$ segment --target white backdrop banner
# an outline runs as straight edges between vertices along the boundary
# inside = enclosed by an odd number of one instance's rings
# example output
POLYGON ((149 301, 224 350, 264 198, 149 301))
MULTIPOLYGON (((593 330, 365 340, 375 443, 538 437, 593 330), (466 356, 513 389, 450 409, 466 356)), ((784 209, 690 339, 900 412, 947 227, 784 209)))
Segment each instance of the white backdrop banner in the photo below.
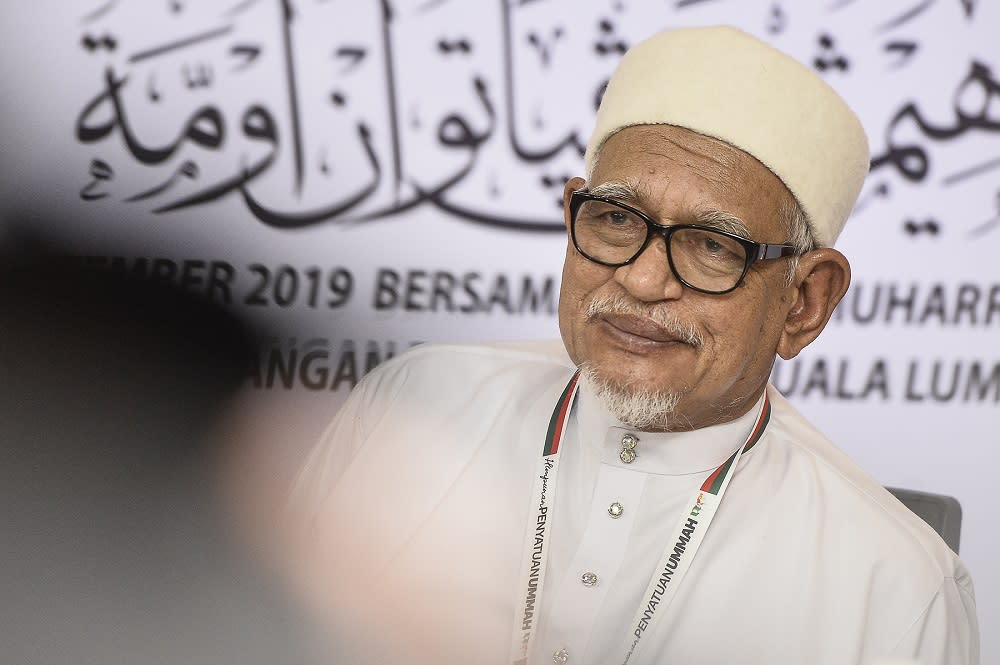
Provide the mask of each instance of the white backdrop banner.
POLYGON ((70 244, 78 260, 170 281, 273 326, 281 333, 262 351, 249 379, 256 390, 295 393, 324 406, 306 433, 315 433, 361 376, 381 361, 423 341, 555 337, 560 268, 565 245, 561 211, 562 184, 582 171, 582 154, 607 77, 626 47, 662 28, 725 22, 764 38, 814 68, 856 108, 871 138, 872 172, 838 246, 853 263, 854 284, 824 336, 798 358, 777 364, 772 379, 817 425, 884 484, 954 495, 963 504, 962 555, 974 573, 984 634, 983 663, 1000 662, 1000 648, 989 629, 1000 626, 1000 576, 990 553, 1000 551, 995 521, 1000 499, 988 476, 997 463, 1000 392, 1000 243, 1000 4, 968 0, 805 0, 800 2, 752 0, 494 0, 373 0, 351 3, 335 0, 37 0, 0 9, 2 204, 6 224, 31 223, 70 244))

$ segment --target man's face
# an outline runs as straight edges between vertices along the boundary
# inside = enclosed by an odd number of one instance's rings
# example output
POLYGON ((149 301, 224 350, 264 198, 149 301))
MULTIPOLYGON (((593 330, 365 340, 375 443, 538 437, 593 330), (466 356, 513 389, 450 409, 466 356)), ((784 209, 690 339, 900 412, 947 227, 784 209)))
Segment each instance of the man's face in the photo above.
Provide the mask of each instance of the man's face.
MULTIPOLYGON (((655 238, 634 263, 616 269, 600 265, 581 256, 569 241, 564 267, 559 310, 561 334, 570 356, 577 364, 588 363, 602 381, 626 393, 676 393, 679 397, 670 429, 694 429, 734 419, 749 410, 766 384, 786 317, 793 300, 794 288, 785 284, 786 259, 755 263, 739 288, 724 295, 706 295, 683 286, 670 270, 663 238, 655 238), (622 302, 629 311, 587 315, 592 303, 606 301, 622 302), (700 341, 682 340, 680 332, 662 324, 670 318, 694 332, 700 341)), ((787 241, 781 212, 793 199, 781 181, 755 159, 728 144, 677 127, 657 125, 628 127, 614 134, 603 146, 587 190, 612 183, 626 184, 638 194, 638 200, 623 200, 661 224, 701 223, 721 212, 742 219, 754 241, 776 243, 787 241)), ((583 186, 584 180, 578 178, 568 182, 565 195, 583 186)))

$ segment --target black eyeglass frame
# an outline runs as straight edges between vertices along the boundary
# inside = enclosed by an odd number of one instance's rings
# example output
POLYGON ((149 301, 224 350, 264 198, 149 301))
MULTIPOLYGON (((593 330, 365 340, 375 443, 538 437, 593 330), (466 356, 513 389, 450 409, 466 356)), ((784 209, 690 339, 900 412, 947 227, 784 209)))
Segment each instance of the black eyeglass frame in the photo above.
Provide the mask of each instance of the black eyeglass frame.
POLYGON ((664 238, 669 266, 674 276, 686 287, 699 292, 712 295, 724 295, 740 287, 753 264, 759 261, 786 257, 796 254, 796 248, 789 244, 759 243, 729 232, 709 226, 690 224, 663 225, 657 223, 640 210, 611 198, 592 194, 583 190, 578 190, 571 193, 569 206, 570 218, 570 234, 575 248, 582 256, 598 264, 617 268, 633 263, 647 248, 652 238, 659 236, 664 238), (673 260, 671 246, 671 235, 680 229, 693 229, 718 233, 739 243, 746 249, 746 259, 743 270, 733 287, 722 291, 713 291, 693 286, 678 274, 673 260), (617 206, 635 215, 645 222, 647 229, 646 238, 633 256, 623 262, 608 262, 593 257, 581 248, 576 237, 576 219, 580 208, 587 201, 597 201, 617 206))

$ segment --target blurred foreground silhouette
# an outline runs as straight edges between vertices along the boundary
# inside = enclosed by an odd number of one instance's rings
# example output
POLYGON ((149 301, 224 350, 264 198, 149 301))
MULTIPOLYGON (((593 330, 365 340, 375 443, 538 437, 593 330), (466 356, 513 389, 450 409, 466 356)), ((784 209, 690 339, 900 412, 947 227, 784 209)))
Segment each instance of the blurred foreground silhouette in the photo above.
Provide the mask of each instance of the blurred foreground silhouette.
POLYGON ((62 249, 8 236, 0 247, 0 499, 3 508, 0 526, 0 662, 24 665, 185 663, 206 665, 322 663, 314 632, 299 616, 279 585, 253 560, 219 500, 219 465, 232 451, 221 452, 214 432, 220 413, 243 382, 245 364, 255 347, 255 336, 232 314, 166 284, 93 269, 82 262, 67 260, 62 249))

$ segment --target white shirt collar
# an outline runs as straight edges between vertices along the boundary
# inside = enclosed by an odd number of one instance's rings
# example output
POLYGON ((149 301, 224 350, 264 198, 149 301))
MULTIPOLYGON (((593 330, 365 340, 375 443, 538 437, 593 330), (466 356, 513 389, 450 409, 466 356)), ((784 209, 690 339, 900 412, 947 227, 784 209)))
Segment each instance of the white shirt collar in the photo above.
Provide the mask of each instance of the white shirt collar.
POLYGON ((581 439, 602 463, 633 471, 665 475, 680 475, 700 473, 714 469, 724 462, 745 441, 752 429, 764 398, 763 393, 753 408, 733 421, 696 430, 680 432, 643 432, 627 427, 608 413, 598 399, 589 389, 585 382, 581 382, 576 407, 581 439), (619 457, 622 450, 622 439, 628 432, 638 438, 635 461, 626 464, 619 457))

